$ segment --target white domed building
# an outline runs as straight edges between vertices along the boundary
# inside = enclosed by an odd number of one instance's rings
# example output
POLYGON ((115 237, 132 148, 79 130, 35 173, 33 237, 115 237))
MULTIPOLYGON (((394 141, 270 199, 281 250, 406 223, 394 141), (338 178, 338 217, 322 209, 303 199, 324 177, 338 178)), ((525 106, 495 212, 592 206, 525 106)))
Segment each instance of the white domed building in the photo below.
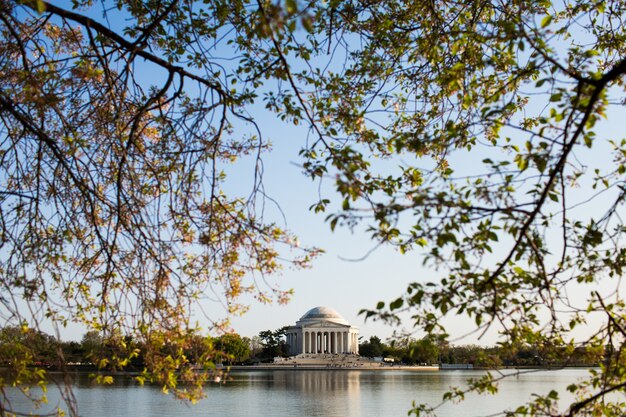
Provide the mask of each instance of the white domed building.
POLYGON ((358 328, 350 325, 341 315, 331 308, 319 306, 311 309, 298 320, 295 325, 288 328, 286 332, 286 337, 290 355, 307 354, 324 354, 328 353, 335 354, 358 354, 358 328))

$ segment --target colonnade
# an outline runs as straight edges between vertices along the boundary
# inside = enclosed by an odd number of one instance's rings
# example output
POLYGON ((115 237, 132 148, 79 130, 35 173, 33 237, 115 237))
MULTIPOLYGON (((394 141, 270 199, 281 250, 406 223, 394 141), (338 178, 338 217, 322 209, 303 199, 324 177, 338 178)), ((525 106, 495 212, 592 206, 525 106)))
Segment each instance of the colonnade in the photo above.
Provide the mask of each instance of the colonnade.
POLYGON ((311 353, 331 353, 335 354, 342 353, 347 353, 358 354, 358 333, 346 330, 331 330, 309 329, 303 328, 296 331, 291 331, 286 334, 290 354, 311 353))

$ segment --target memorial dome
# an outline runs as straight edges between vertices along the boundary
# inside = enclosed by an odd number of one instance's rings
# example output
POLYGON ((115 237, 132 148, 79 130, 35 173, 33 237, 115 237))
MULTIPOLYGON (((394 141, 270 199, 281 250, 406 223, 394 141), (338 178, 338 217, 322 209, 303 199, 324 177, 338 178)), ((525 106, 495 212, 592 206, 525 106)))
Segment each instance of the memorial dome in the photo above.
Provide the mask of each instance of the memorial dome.
POLYGON ((358 354, 358 328, 351 325, 338 313, 334 309, 322 306, 318 306, 309 310, 296 322, 295 326, 287 327, 285 333, 289 355, 312 354, 358 354))
POLYGON ((311 309, 304 314, 296 324, 299 325, 316 322, 324 321, 336 323, 336 324, 349 325, 349 323, 338 313, 334 310, 327 307, 320 306, 311 309))

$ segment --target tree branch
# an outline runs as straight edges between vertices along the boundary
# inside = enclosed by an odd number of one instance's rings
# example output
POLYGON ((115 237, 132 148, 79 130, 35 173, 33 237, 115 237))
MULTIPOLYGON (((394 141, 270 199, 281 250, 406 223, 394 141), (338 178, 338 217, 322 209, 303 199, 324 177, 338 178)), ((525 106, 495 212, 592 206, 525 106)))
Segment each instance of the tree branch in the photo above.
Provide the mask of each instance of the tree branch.
MULTIPOLYGON (((74 21, 87 28, 93 29, 102 35, 115 42, 127 51, 143 58, 169 71, 196 81, 208 87, 216 92, 223 98, 227 97, 228 93, 218 84, 198 75, 194 74, 179 66, 173 64, 137 46, 136 44, 129 41, 107 27, 86 16, 67 10, 61 8, 47 2, 43 1, 47 13, 54 14, 60 17, 74 21)), ((36 1, 32 0, 24 3, 25 6, 37 11, 36 1)))
POLYGON ((594 395, 571 406, 568 412, 564 417, 572 417, 589 404, 593 402, 611 392, 622 389, 626 389, 626 382, 619 384, 614 386, 610 388, 595 394, 594 395))

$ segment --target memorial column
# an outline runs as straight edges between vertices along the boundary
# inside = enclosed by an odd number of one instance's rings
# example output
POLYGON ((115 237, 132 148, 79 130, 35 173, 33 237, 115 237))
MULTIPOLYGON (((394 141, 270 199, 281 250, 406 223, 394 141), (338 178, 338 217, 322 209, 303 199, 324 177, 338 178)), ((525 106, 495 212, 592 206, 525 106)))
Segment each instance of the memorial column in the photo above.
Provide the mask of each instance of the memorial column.
POLYGON ((292 352, 291 334, 292 333, 287 333, 287 343, 289 351, 289 354, 293 353, 292 352))

